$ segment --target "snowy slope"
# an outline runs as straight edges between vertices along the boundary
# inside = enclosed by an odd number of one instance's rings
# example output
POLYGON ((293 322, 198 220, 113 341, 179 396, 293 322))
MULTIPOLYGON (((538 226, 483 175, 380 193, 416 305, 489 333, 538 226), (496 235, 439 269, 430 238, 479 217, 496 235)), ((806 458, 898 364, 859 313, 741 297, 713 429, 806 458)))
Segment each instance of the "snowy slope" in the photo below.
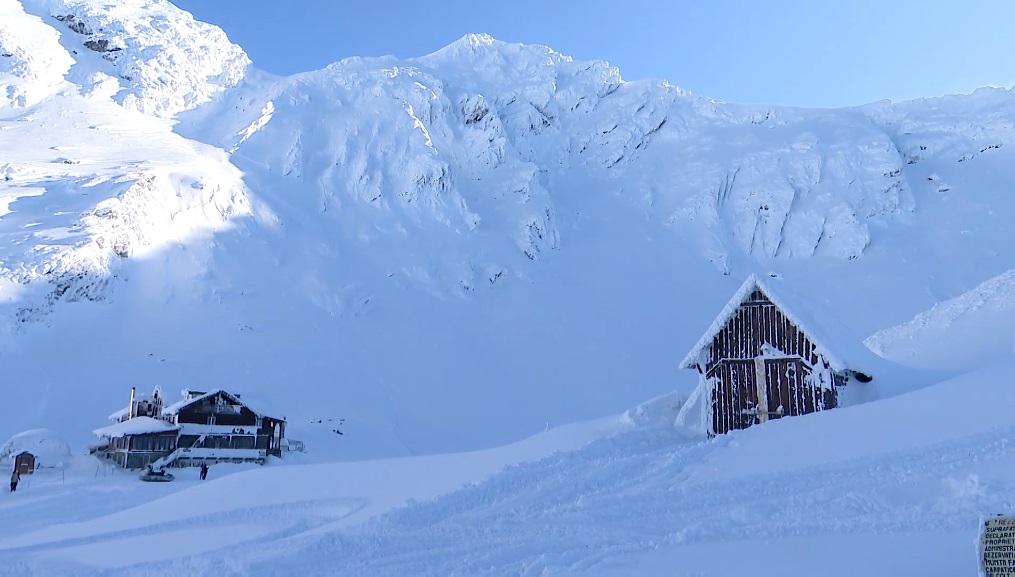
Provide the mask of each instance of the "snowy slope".
POLYGON ((930 309, 917 315, 908 322, 881 330, 865 341, 870 348, 882 355, 894 358, 913 365, 950 368, 975 366, 985 358, 999 358, 1015 355, 1015 269, 990 279, 962 295, 936 304, 930 309))
POLYGON ((185 26, 165 17, 164 12, 176 12, 183 23, 194 21, 165 3, 129 3, 109 8, 86 2, 5 2, 1 5, 6 15, 0 26, 7 100, 0 102, 3 196, 4 203, 2 259, 12 319, 28 323, 49 312, 56 301, 103 300, 109 295, 110 281, 121 273, 121 261, 223 227, 233 215, 250 212, 245 187, 237 171, 222 152, 176 135, 169 124, 128 109, 136 109, 156 115, 177 112, 188 105, 166 103, 176 96, 188 100, 191 107, 209 98, 208 78, 195 79, 203 73, 173 65, 166 37, 171 35, 186 48, 210 27, 200 24, 189 36, 185 26), (108 51, 86 47, 82 38, 101 38, 108 51), (133 88, 121 85, 112 73, 123 81, 134 76, 133 88), (131 39, 144 42, 131 48, 120 47, 131 39), (38 294, 35 298, 14 299, 26 291, 38 294), (145 15, 147 26, 136 26, 140 15, 145 15))
POLYGON ((11 211, 0 218, 4 334, 0 347, 11 381, 33 383, 7 392, 0 419, 11 432, 53 427, 80 450, 131 387, 231 387, 289 418, 291 436, 308 441, 314 459, 347 459, 476 449, 502 444, 562 423, 600 417, 695 381, 675 365, 747 273, 777 271, 802 293, 828 305, 858 334, 872 334, 1013 268, 1014 231, 1007 224, 1015 101, 1010 90, 985 90, 966 96, 835 110, 809 110, 722 104, 661 82, 626 82, 605 62, 577 62, 546 47, 514 45, 473 34, 431 55, 413 59, 351 59, 285 79, 259 73, 222 33, 161 1, 2 0, 0 71, 8 99, 0 109, 1 190, 11 211))
POLYGON ((980 515, 1015 512, 1010 500, 1014 389, 1009 386, 1015 367, 1010 361, 887 401, 778 421, 707 441, 683 436, 670 425, 680 399, 665 397, 614 419, 576 425, 537 436, 516 445, 479 453, 405 458, 365 462, 255 468, 229 476, 227 467, 214 468, 207 484, 185 478, 170 488, 93 475, 85 464, 65 481, 40 477, 25 491, 4 500, 5 513, 17 522, 0 530, 0 574, 223 575, 309 574, 314 575, 740 575, 749 570, 754 574, 789 577, 817 575, 975 575, 975 540, 980 515), (777 562, 760 563, 743 552, 778 554, 777 562), (88 493, 83 509, 62 506, 88 493))

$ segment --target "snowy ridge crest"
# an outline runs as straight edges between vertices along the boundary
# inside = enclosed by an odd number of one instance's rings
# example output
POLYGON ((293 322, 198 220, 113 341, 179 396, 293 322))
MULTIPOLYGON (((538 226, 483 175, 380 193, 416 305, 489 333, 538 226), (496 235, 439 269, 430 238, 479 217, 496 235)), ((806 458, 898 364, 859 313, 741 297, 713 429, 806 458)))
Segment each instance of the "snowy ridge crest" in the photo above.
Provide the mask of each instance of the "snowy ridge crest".
MULTIPOLYGON (((220 28, 194 20, 190 14, 178 9, 166 0, 127 0, 114 3, 100 3, 93 0, 22 0, 25 9, 41 17, 51 18, 61 32, 64 46, 74 53, 78 62, 105 62, 106 73, 120 80, 121 88, 115 99, 124 106, 155 117, 170 117, 204 103, 242 79, 250 63, 245 53, 237 46, 231 43, 220 28)), ((102 76, 95 79, 82 79, 83 84, 101 81, 102 76)))
POLYGON ((73 63, 71 55, 60 46, 58 33, 51 27, 26 13, 20 2, 16 0, 0 0, 0 111, 5 107, 23 108, 34 104, 50 94, 63 82, 63 78, 73 63))
POLYGON ((1015 345, 1008 339, 991 339, 985 335, 991 334, 990 328, 995 324, 1000 326, 1004 332, 1011 333, 1011 323, 1015 316, 1015 270, 1010 270, 984 282, 959 296, 937 303, 929 310, 919 313, 910 321, 881 330, 865 339, 865 344, 871 349, 884 356, 900 356, 907 359, 920 349, 933 349, 937 346, 943 348, 941 361, 948 362, 950 357, 970 356, 970 360, 977 358, 968 349, 980 349, 975 352, 981 355, 991 353, 997 348, 997 356, 1015 355, 1015 345), (996 341, 989 344, 983 341, 996 341))
POLYGON ((618 71, 603 61, 577 62, 548 48, 504 43, 485 35, 469 35, 434 53, 417 59, 349 59, 264 89, 262 95, 245 93, 240 104, 251 113, 231 131, 243 139, 219 139, 245 157, 278 167, 272 171, 312 179, 325 189, 314 194, 328 199, 344 187, 360 200, 392 206, 384 198, 396 191, 403 200, 423 199, 438 222, 490 223, 501 220, 490 215, 512 213, 517 247, 530 259, 560 244, 556 202, 546 184, 559 166, 589 171, 599 178, 625 182, 623 191, 680 228, 701 229, 699 250, 726 272, 731 254, 745 253, 754 258, 859 258, 871 241, 870 225, 906 221, 916 204, 904 171, 905 159, 890 136, 856 111, 814 111, 729 105, 697 97, 664 82, 623 82, 618 71), (326 140, 333 149, 357 149, 360 134, 370 134, 383 153, 352 162, 344 152, 318 169, 307 167, 307 142, 326 140), (414 143, 397 154, 404 170, 384 176, 391 151, 383 142, 389 137, 414 143), (293 107, 324 103, 330 119, 317 125, 299 119, 293 107), (285 161, 269 160, 278 153, 255 145, 259 130, 268 142, 284 141, 285 161), (389 109, 377 122, 355 112, 378 108, 389 109), (262 113, 271 106, 273 121, 262 113), (435 200, 443 195, 451 204, 435 200))

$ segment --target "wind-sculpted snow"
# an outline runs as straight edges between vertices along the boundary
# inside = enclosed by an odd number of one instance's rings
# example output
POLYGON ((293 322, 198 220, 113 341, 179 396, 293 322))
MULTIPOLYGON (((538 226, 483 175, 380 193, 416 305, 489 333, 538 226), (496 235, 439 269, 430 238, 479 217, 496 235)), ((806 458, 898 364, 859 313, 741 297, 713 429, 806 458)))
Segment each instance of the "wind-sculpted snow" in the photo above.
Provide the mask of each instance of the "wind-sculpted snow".
POLYGON ((62 81, 73 62, 71 55, 59 45, 59 33, 38 19, 27 14, 19 0, 1 0, 0 5, 0 111, 7 107, 21 108, 32 105, 53 92, 62 81))
POLYGON ((867 346, 879 354, 911 364, 923 366, 952 367, 974 366, 985 358, 1001 358, 1015 354, 1015 289, 1015 269, 988 280, 964 294, 936 304, 930 309, 917 315, 908 322, 884 329, 866 339, 867 346))
POLYGON ((861 256, 871 240, 870 223, 891 223, 914 210, 912 194, 901 169, 902 162, 890 138, 848 111, 822 111, 811 114, 784 110, 779 119, 700 129, 698 134, 665 154, 685 161, 665 179, 684 191, 683 206, 673 206, 672 221, 699 229, 703 237, 719 234, 718 240, 703 247, 708 253, 725 255, 738 250, 757 257, 806 258, 817 255, 850 260, 861 256))
POLYGON ((900 152, 909 166, 928 161, 966 162, 984 154, 988 154, 1015 140, 1015 100, 1010 89, 982 88, 969 95, 957 95, 923 99, 893 104, 886 101, 871 104, 857 108, 897 141, 900 152))
POLYGON ((43 18, 61 33, 64 46, 73 52, 80 63, 105 62, 100 66, 102 75, 84 80, 88 85, 100 81, 107 75, 119 78, 121 88, 115 98, 125 107, 158 117, 170 117, 203 103, 242 80, 250 61, 239 47, 230 42, 220 28, 197 21, 165 0, 131 0, 112 3, 87 0, 22 0, 26 10, 43 18))
POLYGON ((692 95, 664 82, 622 83, 618 71, 603 62, 576 62, 545 47, 514 45, 472 34, 429 56, 403 61, 391 58, 345 60, 322 70, 279 81, 254 80, 216 111, 245 110, 229 129, 202 127, 214 113, 199 118, 186 133, 235 149, 251 171, 267 166, 278 188, 307 187, 322 213, 334 198, 400 212, 414 202, 441 225, 473 231, 481 221, 489 228, 504 222, 522 253, 531 259, 560 244, 559 197, 545 187, 552 176, 578 169, 609 182, 669 224, 697 231, 699 248, 725 273, 731 254, 742 253, 761 258, 860 257, 871 241, 870 226, 906 221, 916 205, 903 168, 905 160, 890 136, 858 111, 812 111, 728 105, 692 95))

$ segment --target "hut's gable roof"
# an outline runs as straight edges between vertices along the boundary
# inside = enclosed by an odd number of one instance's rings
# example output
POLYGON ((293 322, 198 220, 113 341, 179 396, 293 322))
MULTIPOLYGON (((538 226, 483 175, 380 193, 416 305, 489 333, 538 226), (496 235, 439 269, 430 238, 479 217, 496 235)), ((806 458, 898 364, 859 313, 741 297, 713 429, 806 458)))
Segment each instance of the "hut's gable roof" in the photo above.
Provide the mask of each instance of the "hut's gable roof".
POLYGON ((745 281, 725 306, 704 334, 680 363, 681 368, 695 368, 701 355, 734 316, 753 291, 759 290, 800 330, 804 332, 817 349, 835 371, 852 370, 872 374, 871 365, 877 364, 871 360, 875 355, 857 339, 829 313, 816 303, 795 293, 776 278, 767 278, 752 274, 745 281))

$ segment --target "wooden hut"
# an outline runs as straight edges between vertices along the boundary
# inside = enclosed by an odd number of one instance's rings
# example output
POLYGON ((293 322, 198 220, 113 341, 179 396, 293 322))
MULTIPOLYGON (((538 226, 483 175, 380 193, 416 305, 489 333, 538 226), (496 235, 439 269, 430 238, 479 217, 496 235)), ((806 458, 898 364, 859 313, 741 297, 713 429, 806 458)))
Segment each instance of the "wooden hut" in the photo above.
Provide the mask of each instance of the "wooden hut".
POLYGON ((837 407, 840 389, 853 381, 866 383, 872 379, 867 360, 872 354, 861 343, 851 340, 845 330, 814 303, 795 295, 776 278, 751 275, 734 295, 705 333, 682 361, 681 367, 698 370, 699 386, 696 392, 701 401, 703 426, 710 436, 784 417, 804 414, 837 407))
POLYGON ((36 465, 36 458, 33 454, 26 451, 24 451, 15 456, 14 466, 20 475, 26 475, 34 473, 36 465))

